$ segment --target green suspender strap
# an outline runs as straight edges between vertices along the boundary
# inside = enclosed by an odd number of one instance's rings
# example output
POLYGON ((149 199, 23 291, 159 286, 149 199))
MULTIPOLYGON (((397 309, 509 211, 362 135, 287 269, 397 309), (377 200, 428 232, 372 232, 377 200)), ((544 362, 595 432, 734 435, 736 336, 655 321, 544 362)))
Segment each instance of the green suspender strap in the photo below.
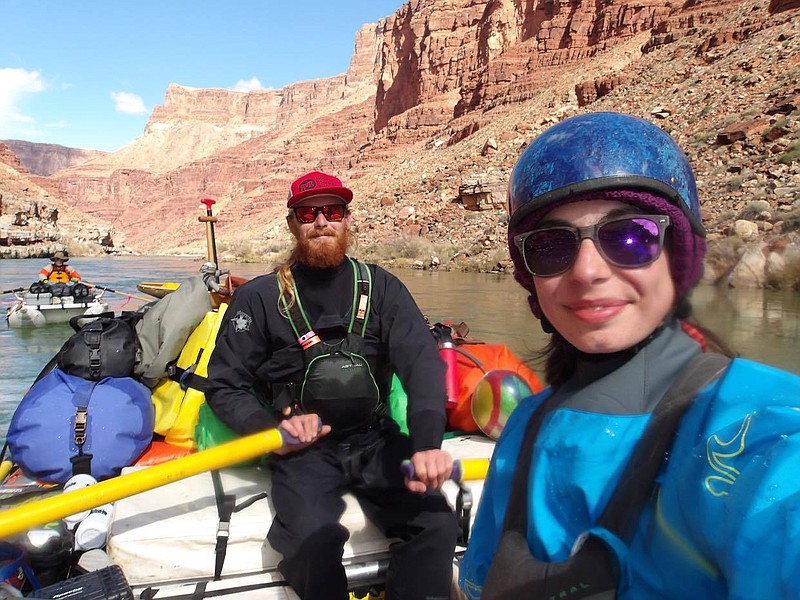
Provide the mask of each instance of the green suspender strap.
POLYGON ((370 270, 365 264, 349 259, 353 272, 353 299, 345 337, 340 340, 323 341, 313 329, 304 310, 297 288, 293 288, 295 296, 291 306, 281 294, 282 309, 287 314, 298 343, 302 349, 305 366, 302 382, 299 386, 290 382, 273 384, 273 404, 287 416, 281 388, 290 388, 291 401, 303 414, 316 414, 339 435, 368 429, 378 423, 384 406, 381 400, 381 394, 370 365, 363 352, 368 317, 370 310, 372 283, 370 270))
MULTIPOLYGON (((353 303, 347 333, 355 333, 361 337, 365 334, 369 313, 372 285, 372 280, 370 270, 364 263, 348 258, 353 270, 354 278, 353 303)), ((280 301, 286 314, 290 317, 290 323, 297 338, 298 343, 305 352, 321 341, 313 329, 303 308, 299 293, 295 283, 293 281, 294 301, 290 306, 280 288, 280 301)))

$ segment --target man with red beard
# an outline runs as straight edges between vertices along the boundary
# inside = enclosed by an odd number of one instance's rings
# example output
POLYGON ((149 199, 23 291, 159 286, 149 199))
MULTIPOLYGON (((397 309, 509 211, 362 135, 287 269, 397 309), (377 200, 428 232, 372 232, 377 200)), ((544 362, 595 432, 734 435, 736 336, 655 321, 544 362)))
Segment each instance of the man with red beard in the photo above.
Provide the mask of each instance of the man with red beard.
POLYGON ((439 489, 452 472, 452 457, 440 448, 445 428, 445 367, 422 314, 404 285, 384 269, 348 258, 352 221, 348 206, 354 195, 337 177, 314 171, 294 180, 289 191, 287 223, 296 243, 287 261, 273 273, 256 278, 236 290, 224 318, 208 368, 207 402, 217 416, 236 432, 243 435, 278 426, 299 441, 266 458, 272 473, 272 499, 276 515, 267 540, 284 557, 278 568, 301 599, 348 599, 348 584, 341 558, 349 532, 338 522, 346 506, 341 495, 348 490, 357 497, 366 515, 388 536, 399 541, 391 545, 386 587, 387 598, 433 600, 449 598, 453 555, 458 531, 454 514, 439 489), (408 397, 408 437, 387 414, 387 396, 392 373, 397 374, 408 397), (404 478, 400 464, 407 458, 413 463, 416 479, 404 478))

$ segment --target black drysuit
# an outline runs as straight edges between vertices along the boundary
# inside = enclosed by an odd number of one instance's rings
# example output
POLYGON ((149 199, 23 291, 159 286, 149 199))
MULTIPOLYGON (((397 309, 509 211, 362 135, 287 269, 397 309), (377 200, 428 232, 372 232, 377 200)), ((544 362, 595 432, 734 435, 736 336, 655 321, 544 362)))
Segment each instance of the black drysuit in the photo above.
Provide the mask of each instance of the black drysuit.
MULTIPOLYGON (((379 411, 373 422, 347 435, 335 431, 304 450, 269 458, 272 474, 272 500, 277 514, 268 536, 271 545, 284 556, 279 568, 295 591, 304 599, 347 599, 347 581, 340 561, 349 533, 338 523, 345 506, 341 493, 348 490, 355 494, 367 515, 388 537, 400 540, 392 545, 387 584, 388 598, 429 600, 449 597, 451 562, 457 534, 456 520, 444 497, 438 492, 416 495, 405 488, 399 462, 420 450, 439 449, 445 428, 445 367, 438 354, 437 346, 416 304, 402 282, 378 266, 370 265, 373 282, 370 309, 362 353, 369 363, 385 403, 391 372, 396 372, 408 396, 408 437, 402 435, 394 422, 379 411)), ((258 277, 236 289, 222 323, 208 368, 207 402, 218 417, 239 434, 247 434, 276 426, 276 413, 266 408, 253 391, 257 390, 267 399, 282 383, 303 381, 304 357, 288 318, 278 310, 278 283, 276 274, 258 277)), ((331 342, 344 338, 352 311, 355 280, 349 260, 333 270, 319 270, 294 264, 292 271, 305 313, 321 340, 331 342)))

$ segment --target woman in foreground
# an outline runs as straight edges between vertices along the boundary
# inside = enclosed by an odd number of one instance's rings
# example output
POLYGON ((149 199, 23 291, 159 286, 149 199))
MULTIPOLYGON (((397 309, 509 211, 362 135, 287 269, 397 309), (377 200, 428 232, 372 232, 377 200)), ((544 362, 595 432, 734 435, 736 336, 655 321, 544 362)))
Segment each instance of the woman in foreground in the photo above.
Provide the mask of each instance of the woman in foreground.
POLYGON ((710 333, 686 323, 692 312, 688 296, 701 277, 706 245, 694 175, 680 148, 662 129, 635 117, 617 113, 594 113, 571 118, 548 129, 529 145, 514 168, 509 188, 509 244, 517 281, 529 292, 531 311, 552 338, 545 352, 548 389, 523 401, 510 418, 496 447, 458 582, 468 598, 681 598, 800 598, 800 427, 800 377, 743 359, 734 359, 710 333))

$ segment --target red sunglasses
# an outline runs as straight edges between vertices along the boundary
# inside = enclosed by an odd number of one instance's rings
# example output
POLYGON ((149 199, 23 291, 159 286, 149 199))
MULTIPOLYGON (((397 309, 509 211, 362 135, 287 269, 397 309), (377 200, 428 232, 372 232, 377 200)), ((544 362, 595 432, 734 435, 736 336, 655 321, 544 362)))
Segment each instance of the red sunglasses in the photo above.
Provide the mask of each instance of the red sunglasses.
POLYGON ((305 206, 293 207, 295 217, 301 224, 309 224, 314 222, 321 211, 327 221, 334 222, 338 222, 342 221, 346 213, 346 204, 336 204, 317 206, 305 206))

